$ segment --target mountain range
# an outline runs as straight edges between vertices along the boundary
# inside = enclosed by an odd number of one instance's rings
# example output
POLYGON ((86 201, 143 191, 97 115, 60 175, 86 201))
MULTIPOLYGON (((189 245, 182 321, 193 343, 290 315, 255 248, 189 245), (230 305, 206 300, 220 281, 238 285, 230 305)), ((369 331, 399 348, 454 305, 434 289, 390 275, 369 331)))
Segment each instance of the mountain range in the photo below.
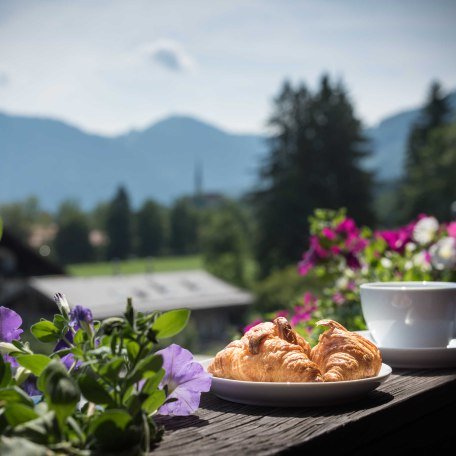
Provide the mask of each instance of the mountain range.
MULTIPOLYGON (((113 137, 91 134, 66 123, 52 119, 12 115, 0 113, 0 204, 23 199, 31 195, 37 196, 43 207, 54 210, 62 200, 70 198, 77 199, 84 208, 90 208, 101 201, 110 199, 119 185, 125 185, 135 206, 150 197, 169 205, 176 197, 194 192, 196 172, 203 175, 203 190, 209 192, 221 192, 235 196, 251 189, 256 183, 258 169, 267 152, 266 138, 260 135, 234 134, 192 117, 172 116, 156 123, 145 129, 113 137)), ((410 126, 418 119, 419 109, 412 109, 386 118, 373 128, 366 129, 365 133, 371 139, 374 153, 363 165, 370 169, 375 169, 379 178, 390 179, 400 177, 403 169, 405 143, 410 126)), ((456 110, 456 91, 449 96, 452 107, 456 110)))

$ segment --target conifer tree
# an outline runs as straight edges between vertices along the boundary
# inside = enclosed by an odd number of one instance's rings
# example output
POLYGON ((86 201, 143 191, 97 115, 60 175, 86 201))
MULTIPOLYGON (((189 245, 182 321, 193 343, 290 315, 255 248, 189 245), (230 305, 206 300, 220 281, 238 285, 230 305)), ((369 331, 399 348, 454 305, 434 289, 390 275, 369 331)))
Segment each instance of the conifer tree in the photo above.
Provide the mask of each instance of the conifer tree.
MULTIPOLYGON (((421 112, 418 120, 413 126, 410 132, 407 145, 405 173, 403 185, 398 196, 404 220, 414 217, 421 212, 433 213, 436 208, 428 203, 436 199, 430 194, 425 194, 431 191, 427 179, 431 178, 430 174, 434 173, 441 161, 440 156, 443 152, 435 147, 437 143, 443 139, 438 137, 446 134, 443 129, 432 138, 433 134, 441 127, 448 125, 450 118, 450 107, 439 83, 434 81, 430 88, 426 103, 421 112)), ((444 172, 439 179, 444 179, 444 172)))
POLYGON ((109 206, 106 221, 106 231, 109 239, 109 243, 107 247, 107 255, 108 259, 126 259, 132 251, 132 226, 130 204, 128 195, 126 190, 123 186, 119 187, 115 196, 109 206))
POLYGON ((88 262, 94 259, 94 249, 89 241, 89 226, 86 214, 84 214, 77 203, 73 201, 65 201, 60 205, 57 216, 57 223, 59 228, 54 243, 59 261, 64 264, 88 262))
POLYGON ((150 199, 145 201, 136 216, 136 230, 138 242, 138 252, 139 256, 145 256, 158 255, 162 253, 165 247, 166 238, 165 221, 165 215, 164 208, 154 201, 150 199))
POLYGON ((187 198, 181 198, 176 201, 172 207, 170 213, 170 245, 171 249, 174 254, 184 254, 195 253, 198 249, 198 214, 192 202, 187 198))
POLYGON ((369 152, 359 121, 354 115, 353 108, 341 83, 333 83, 326 75, 321 78, 319 88, 313 94, 303 85, 294 87, 286 81, 274 103, 274 110, 269 123, 273 134, 269 140, 270 152, 261 170, 259 188, 253 198, 257 213, 258 227, 257 256, 264 276, 275 268, 282 267, 298 260, 306 245, 308 233, 308 217, 316 207, 331 208, 347 207, 349 214, 362 223, 371 223, 373 218, 370 205, 372 176, 360 167, 361 161, 369 152))

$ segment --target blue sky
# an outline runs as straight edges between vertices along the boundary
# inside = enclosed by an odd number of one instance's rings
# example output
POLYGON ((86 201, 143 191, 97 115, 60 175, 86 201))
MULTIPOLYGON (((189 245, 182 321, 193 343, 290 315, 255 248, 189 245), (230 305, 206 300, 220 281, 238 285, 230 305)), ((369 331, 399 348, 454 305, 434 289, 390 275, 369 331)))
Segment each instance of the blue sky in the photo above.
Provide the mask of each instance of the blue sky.
POLYGON ((208 1, 198 0, 164 1, 142 0, 0 0, 0 112, 54 117, 69 121, 91 132, 115 134, 134 128, 141 128, 172 113, 195 115, 233 132, 262 132, 271 107, 271 101, 284 78, 305 82, 313 88, 323 70, 345 81, 359 115, 366 125, 373 125, 386 115, 420 104, 431 79, 438 78, 447 89, 456 89, 456 1, 344 0, 250 0, 208 1))

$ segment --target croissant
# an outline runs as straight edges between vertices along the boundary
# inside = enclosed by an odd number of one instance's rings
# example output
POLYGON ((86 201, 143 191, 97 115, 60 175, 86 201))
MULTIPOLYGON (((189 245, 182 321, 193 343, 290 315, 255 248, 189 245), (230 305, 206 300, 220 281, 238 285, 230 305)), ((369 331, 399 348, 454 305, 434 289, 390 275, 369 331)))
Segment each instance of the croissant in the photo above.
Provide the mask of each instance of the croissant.
POLYGON ((224 349, 219 352, 209 366, 208 371, 216 377, 239 380, 250 381, 275 382, 321 382, 322 378, 317 365, 309 359, 311 348, 308 342, 296 333, 284 317, 278 317, 272 322, 262 323, 252 328, 239 340, 233 341, 224 349))
POLYGON ((329 382, 360 379, 377 375, 381 367, 382 361, 381 355, 379 350, 372 342, 358 334, 349 331, 340 324, 332 320, 320 320, 315 324, 329 327, 329 329, 320 335, 318 344, 312 349, 310 357, 319 367, 325 382, 329 382))

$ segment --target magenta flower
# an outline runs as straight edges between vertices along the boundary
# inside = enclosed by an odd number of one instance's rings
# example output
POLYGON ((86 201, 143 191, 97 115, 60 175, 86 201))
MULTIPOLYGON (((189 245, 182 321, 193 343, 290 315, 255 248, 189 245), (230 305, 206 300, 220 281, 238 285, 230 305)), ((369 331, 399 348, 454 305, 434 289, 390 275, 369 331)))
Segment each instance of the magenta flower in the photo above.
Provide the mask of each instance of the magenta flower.
POLYGON ((275 317, 276 318, 281 317, 288 318, 289 314, 289 311, 287 310, 280 310, 276 312, 275 317))
POLYGON ((336 233, 331 229, 327 227, 325 227, 322 229, 322 233, 326 238, 330 240, 334 240, 336 236, 336 233))
POLYGON ((355 223, 353 219, 349 218, 345 218, 342 222, 340 222, 335 231, 338 233, 344 233, 348 234, 353 233, 358 234, 359 230, 357 228, 355 223))
POLYGON ((333 301, 338 305, 342 305, 344 304, 346 300, 342 293, 338 292, 332 296, 333 301))
POLYGON ((347 238, 345 242, 345 247, 347 251, 353 254, 356 254, 364 250, 368 243, 367 240, 362 238, 357 235, 359 234, 350 233, 347 238))
POLYGON ((166 403, 158 410, 159 414, 164 415, 187 416, 194 412, 199 406, 201 393, 206 392, 210 390, 212 376, 204 370, 201 364, 195 361, 191 352, 175 344, 172 344, 166 348, 157 352, 163 357, 163 367, 166 373, 160 385, 162 389, 166 387, 168 391, 168 399, 177 399, 174 401, 166 403))
POLYGON ((255 320, 243 328, 243 332, 245 333, 254 327, 263 322, 261 319, 257 319, 255 320))
POLYGON ((0 306, 0 342, 10 342, 14 340, 18 340, 23 332, 23 330, 19 328, 22 324, 22 318, 14 311, 6 307, 0 306))
POLYGON ((361 264, 359 260, 356 256, 351 253, 348 253, 345 257, 347 266, 351 269, 355 270, 361 268, 361 264))
POLYGON ((311 250, 313 250, 317 256, 317 257, 322 258, 327 258, 329 255, 329 251, 325 249, 320 245, 320 241, 318 237, 314 235, 313 234, 310 238, 310 244, 311 250))
POLYGON ((447 225, 447 231, 449 236, 453 238, 456 238, 456 221, 452 222, 447 225))
POLYGON ((306 308, 300 307, 295 307, 294 312, 295 310, 295 313, 291 319, 290 322, 291 326, 295 326, 300 323, 310 320, 311 316, 311 311, 307 310, 304 309, 306 308))
POLYGON ((307 291, 307 292, 304 293, 303 298, 304 307, 309 310, 314 310, 316 309, 316 305, 317 299, 312 293, 307 291))

